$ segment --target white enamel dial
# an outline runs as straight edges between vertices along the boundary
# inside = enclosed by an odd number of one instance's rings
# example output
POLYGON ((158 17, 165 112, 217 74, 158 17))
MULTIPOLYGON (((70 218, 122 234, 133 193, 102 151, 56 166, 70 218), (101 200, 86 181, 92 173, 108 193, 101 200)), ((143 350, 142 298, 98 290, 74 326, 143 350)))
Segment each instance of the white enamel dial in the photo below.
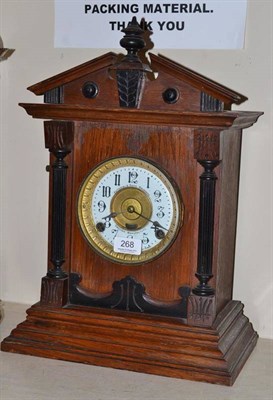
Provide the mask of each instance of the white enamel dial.
POLYGON ((145 160, 131 157, 120 157, 118 158, 110 159, 101 164, 90 173, 85 180, 80 190, 78 204, 78 215, 80 226, 85 237, 91 246, 102 255, 116 262, 131 264, 139 264, 147 262, 157 257, 165 251, 175 239, 182 221, 183 207, 177 191, 170 179, 164 172, 153 164, 145 160))

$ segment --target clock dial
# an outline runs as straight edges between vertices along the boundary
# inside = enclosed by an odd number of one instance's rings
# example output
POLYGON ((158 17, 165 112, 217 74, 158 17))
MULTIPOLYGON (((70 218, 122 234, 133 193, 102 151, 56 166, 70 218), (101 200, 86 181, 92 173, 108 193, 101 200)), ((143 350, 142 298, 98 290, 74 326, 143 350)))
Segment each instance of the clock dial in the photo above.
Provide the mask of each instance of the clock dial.
POLYGON ((177 188, 168 175, 155 165, 143 159, 130 157, 120 157, 107 160, 92 170, 83 183, 79 194, 78 205, 78 220, 84 236, 92 247, 103 256, 115 262, 130 264, 138 264, 150 261, 162 254, 173 242, 179 230, 183 216, 183 206, 177 188))

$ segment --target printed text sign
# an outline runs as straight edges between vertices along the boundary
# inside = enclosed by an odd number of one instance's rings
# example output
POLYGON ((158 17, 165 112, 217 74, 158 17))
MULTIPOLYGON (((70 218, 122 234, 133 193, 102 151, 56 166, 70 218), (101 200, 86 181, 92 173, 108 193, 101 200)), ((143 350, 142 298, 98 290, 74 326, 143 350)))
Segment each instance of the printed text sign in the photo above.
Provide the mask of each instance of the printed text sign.
POLYGON ((94 48, 119 48, 119 42, 122 37, 121 28, 122 30, 135 15, 139 21, 144 18, 147 29, 152 31, 151 39, 155 44, 155 48, 206 49, 230 49, 243 48, 246 16, 247 0, 223 0, 199 2, 195 1, 188 1, 180 2, 176 0, 168 1, 164 0, 150 1, 139 0, 115 1, 109 1, 55 0, 55 47, 94 48))

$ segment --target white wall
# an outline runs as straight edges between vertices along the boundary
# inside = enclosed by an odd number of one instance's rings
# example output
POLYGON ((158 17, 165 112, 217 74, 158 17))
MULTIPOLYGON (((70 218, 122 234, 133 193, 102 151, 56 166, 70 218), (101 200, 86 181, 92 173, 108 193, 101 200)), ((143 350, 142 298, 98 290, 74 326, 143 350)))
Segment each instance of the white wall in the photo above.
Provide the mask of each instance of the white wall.
MULTIPOLYGON (((43 121, 31 119, 17 104, 21 102, 41 102, 42 98, 37 97, 26 90, 28 86, 102 54, 108 50, 78 49, 53 49, 54 27, 54 0, 2 0, 1 7, 0 33, 6 47, 15 48, 15 52, 9 60, 0 63, 1 91, 1 257, 1 296, 3 300, 26 303, 35 303, 39 298, 41 276, 46 274, 47 244, 47 183, 48 177, 45 168, 48 158, 47 150, 43 147, 43 121)), ((272 33, 272 0, 249 0, 247 20, 245 49, 241 50, 210 51, 160 50, 161 53, 247 96, 249 100, 238 108, 242 110, 264 111, 264 115, 255 126, 245 131, 243 142, 236 259, 234 298, 242 301, 245 305, 245 313, 250 318, 261 337, 273 337, 272 326, 272 306, 273 290, 272 267, 272 133, 273 106, 272 95, 272 50, 273 46, 272 33)))

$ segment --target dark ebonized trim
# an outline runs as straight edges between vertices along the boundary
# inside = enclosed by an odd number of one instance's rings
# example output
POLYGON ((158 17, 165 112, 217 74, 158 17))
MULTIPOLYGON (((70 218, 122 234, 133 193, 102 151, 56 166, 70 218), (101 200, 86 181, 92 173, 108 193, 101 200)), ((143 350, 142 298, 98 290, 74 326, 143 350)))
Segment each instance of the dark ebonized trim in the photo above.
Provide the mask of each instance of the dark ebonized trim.
POLYGON ((115 66, 118 89, 120 107, 137 108, 139 104, 140 96, 144 81, 146 67, 143 64, 138 56, 138 52, 145 47, 145 42, 143 38, 144 31, 138 23, 136 17, 134 17, 122 31, 126 35, 120 40, 120 45, 127 50, 127 54, 118 65, 115 66))
POLYGON ((204 167, 204 171, 200 177, 200 191, 199 214, 198 246, 198 252, 197 271, 196 276, 200 282, 193 290, 193 294, 201 296, 206 296, 213 295, 215 291, 208 285, 208 281, 212 278, 213 244, 214 226, 215 195, 215 188, 217 177, 213 169, 219 164, 219 160, 199 160, 198 162, 204 167))
POLYGON ((157 301, 149 297, 146 293, 144 285, 131 276, 127 276, 119 281, 114 281, 112 292, 104 296, 92 294, 80 286, 81 279, 80 275, 74 273, 69 274, 70 286, 70 300, 71 304, 100 307, 135 312, 155 314, 183 318, 187 318, 187 309, 188 297, 190 294, 190 288, 186 286, 182 287, 178 290, 181 299, 179 300, 168 303, 157 301))
POLYGON ((50 90, 44 93, 44 103, 59 104, 63 104, 64 102, 64 90, 63 86, 61 86, 50 90))
POLYGON ((64 160, 65 156, 70 152, 65 150, 58 150, 53 152, 56 158, 56 159, 52 166, 53 179, 52 200, 52 219, 51 252, 50 260, 54 266, 54 269, 50 270, 47 275, 52 278, 63 278, 68 275, 61 268, 65 260, 65 227, 66 205, 66 186, 67 166, 64 160))
POLYGON ((220 112, 224 110, 224 103, 218 99, 217 99, 210 95, 204 92, 201 92, 200 103, 200 111, 207 111, 207 112, 211 111, 220 112))
POLYGON ((138 106, 142 86, 144 77, 143 71, 135 70, 117 70, 117 78, 119 97, 119 102, 121 107, 134 108, 138 106))

